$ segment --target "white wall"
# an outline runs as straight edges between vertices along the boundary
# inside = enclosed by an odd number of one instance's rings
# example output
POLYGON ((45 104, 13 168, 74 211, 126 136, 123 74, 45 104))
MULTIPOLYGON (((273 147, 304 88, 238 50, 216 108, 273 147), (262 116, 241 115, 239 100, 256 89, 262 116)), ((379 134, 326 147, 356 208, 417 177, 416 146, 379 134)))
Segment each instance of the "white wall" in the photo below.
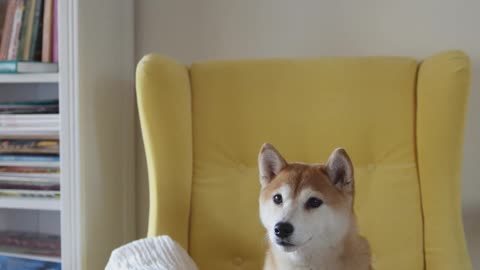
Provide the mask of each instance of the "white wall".
MULTIPOLYGON (((473 61, 473 84, 470 100, 466 131, 463 176, 464 220, 472 258, 476 261, 476 268, 480 269, 480 206, 480 197, 476 195, 480 187, 480 172, 478 168, 480 157, 480 45, 479 29, 480 25, 480 0, 394 0, 332 1, 322 0, 245 0, 239 1, 217 0, 136 0, 136 51, 137 61, 145 53, 156 52, 168 55, 186 63, 207 59, 263 57, 292 57, 362 55, 403 55, 421 58, 443 50, 454 48, 462 49, 470 55, 473 61)), ((138 147, 138 178, 137 206, 139 237, 145 232, 147 215, 148 199, 144 159, 141 147, 138 147)))
POLYGON ((76 127, 67 129, 66 137, 73 136, 72 145, 68 149, 75 153, 71 165, 78 161, 78 167, 70 168, 68 176, 77 176, 77 179, 66 179, 71 181, 68 187, 77 193, 72 193, 74 203, 63 204, 70 208, 62 209, 62 215, 73 215, 74 220, 66 219, 67 223, 78 221, 78 224, 70 225, 74 234, 66 236, 62 231, 62 242, 66 245, 75 247, 73 256, 68 258, 67 263, 62 263, 63 269, 76 270, 91 270, 104 269, 112 250, 117 247, 134 239, 135 233, 134 184, 132 180, 134 176, 135 149, 131 142, 135 142, 134 95, 134 0, 78 0, 63 2, 75 7, 76 13, 74 17, 77 28, 72 27, 64 31, 75 38, 68 39, 75 50, 67 51, 76 56, 67 59, 74 62, 73 74, 69 79, 75 81, 60 89, 70 91, 69 95, 63 96, 73 101, 69 103, 76 106, 71 110, 79 114, 71 118, 77 120, 72 124, 76 127), (69 32, 75 28, 75 33, 69 32), (72 130, 77 133, 71 134, 72 130))

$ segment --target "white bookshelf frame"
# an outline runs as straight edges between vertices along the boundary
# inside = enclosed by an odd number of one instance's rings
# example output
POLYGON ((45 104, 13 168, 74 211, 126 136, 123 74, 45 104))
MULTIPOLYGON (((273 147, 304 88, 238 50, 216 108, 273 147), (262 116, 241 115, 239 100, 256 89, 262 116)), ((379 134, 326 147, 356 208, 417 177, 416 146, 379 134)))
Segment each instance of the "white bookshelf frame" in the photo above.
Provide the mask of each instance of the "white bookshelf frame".
POLYGON ((80 249, 81 245, 80 228, 79 175, 77 171, 79 167, 78 144, 78 114, 77 105, 78 97, 77 66, 77 46, 75 46, 78 35, 76 20, 76 1, 68 0, 58 0, 58 25, 59 37, 58 41, 59 59, 59 87, 60 119, 61 123, 60 136, 61 200, 61 219, 62 269, 83 269, 82 265, 80 249))

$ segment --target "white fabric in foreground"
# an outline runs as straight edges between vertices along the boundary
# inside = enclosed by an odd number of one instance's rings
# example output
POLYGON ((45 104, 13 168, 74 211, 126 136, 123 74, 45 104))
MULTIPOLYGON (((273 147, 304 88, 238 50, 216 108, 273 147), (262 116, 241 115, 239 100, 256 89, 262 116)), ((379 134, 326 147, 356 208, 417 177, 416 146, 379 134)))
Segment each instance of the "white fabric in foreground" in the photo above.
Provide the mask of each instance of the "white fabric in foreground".
POLYGON ((159 237, 154 237, 137 240, 120 247, 113 251, 105 270, 189 270, 198 270, 198 268, 185 250, 168 236, 161 236, 159 237))

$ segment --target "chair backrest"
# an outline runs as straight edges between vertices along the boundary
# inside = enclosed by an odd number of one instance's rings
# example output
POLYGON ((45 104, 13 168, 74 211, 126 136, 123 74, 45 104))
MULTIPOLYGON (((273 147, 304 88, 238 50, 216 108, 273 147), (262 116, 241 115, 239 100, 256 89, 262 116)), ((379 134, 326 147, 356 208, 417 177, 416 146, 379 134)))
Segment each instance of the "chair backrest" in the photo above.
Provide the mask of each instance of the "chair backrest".
POLYGON ((469 60, 462 52, 453 51, 434 56, 420 64, 414 59, 399 57, 330 58, 322 59, 279 59, 205 62, 186 67, 172 60, 156 55, 145 56, 137 68, 137 90, 142 131, 146 149, 150 186, 150 208, 149 235, 169 234, 187 249, 201 269, 261 269, 266 246, 265 233, 258 219, 259 184, 256 155, 262 143, 269 142, 275 145, 288 161, 324 162, 335 147, 343 146, 352 158, 355 167, 356 187, 355 207, 361 232, 369 240, 373 250, 375 269, 454 269, 468 269, 469 261, 466 254, 460 213, 459 178, 464 113, 469 80, 469 60))

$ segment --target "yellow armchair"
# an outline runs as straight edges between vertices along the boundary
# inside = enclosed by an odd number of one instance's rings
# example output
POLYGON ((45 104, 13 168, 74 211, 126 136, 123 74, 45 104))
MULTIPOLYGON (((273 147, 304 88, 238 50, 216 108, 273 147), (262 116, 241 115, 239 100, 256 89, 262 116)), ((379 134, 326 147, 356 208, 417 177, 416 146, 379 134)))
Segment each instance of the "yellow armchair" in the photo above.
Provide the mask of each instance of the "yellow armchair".
POLYGON ((460 171, 465 111, 470 79, 470 62, 466 55, 458 51, 450 51, 435 55, 421 62, 405 57, 379 57, 221 61, 195 63, 188 67, 158 55, 146 55, 137 66, 137 93, 142 132, 146 150, 150 187, 149 236, 168 234, 187 249, 200 268, 214 270, 261 269, 266 245, 265 235, 258 218, 258 202, 259 186, 256 162, 259 147, 265 142, 273 143, 290 161, 324 162, 335 147, 341 146, 346 148, 354 162, 357 187, 355 202, 361 233, 369 239, 373 251, 374 269, 379 270, 470 270, 471 266, 465 244, 460 204, 460 171))

